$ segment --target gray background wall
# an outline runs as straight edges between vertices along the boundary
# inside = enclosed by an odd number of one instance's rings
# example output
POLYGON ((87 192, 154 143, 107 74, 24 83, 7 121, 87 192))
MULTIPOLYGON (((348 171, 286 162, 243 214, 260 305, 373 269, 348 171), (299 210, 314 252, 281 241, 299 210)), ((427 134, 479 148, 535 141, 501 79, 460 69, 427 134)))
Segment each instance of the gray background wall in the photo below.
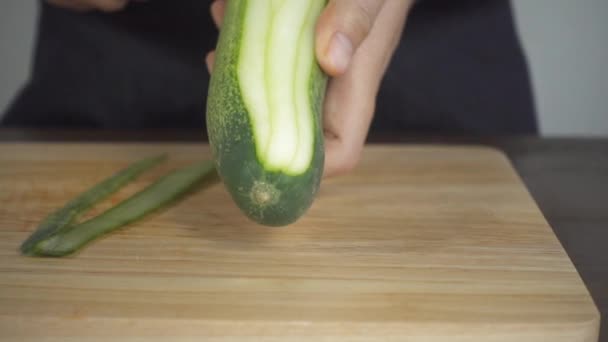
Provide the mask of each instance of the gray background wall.
POLYGON ((0 0, 3 4, 0 4, 0 117, 4 112, 7 105, 8 105, 15 93, 27 78, 29 70, 31 58, 30 58, 35 34, 37 14, 37 1, 33 0, 0 0))
POLYGON ((542 133, 549 135, 608 135, 608 49, 608 0, 513 0, 515 13, 521 37, 529 59, 542 133))
MULTIPOLYGON (((608 66, 608 19, 608 0, 513 0, 517 22, 524 46, 528 54, 542 134, 547 135, 608 135, 608 66)), ((26 79, 29 67, 37 14, 36 0, 2 0, 0 7, 0 114, 26 79)))

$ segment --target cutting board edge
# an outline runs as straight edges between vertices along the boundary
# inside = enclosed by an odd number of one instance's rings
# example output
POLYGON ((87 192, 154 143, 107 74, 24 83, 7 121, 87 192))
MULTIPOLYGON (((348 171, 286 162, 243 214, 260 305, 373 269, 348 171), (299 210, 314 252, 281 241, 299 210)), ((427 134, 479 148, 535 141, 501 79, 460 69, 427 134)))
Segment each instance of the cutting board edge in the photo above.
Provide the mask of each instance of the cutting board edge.
POLYGON ((464 325, 440 322, 421 323, 417 322, 369 322, 341 321, 319 322, 295 321, 271 321, 252 320, 243 325, 244 321, 222 320, 203 320, 171 318, 167 319, 154 318, 150 319, 115 318, 110 317, 90 318, 76 317, 67 320, 63 317, 42 317, 24 318, 0 316, 0 338, 34 338, 39 341, 41 336, 48 336, 48 331, 54 330, 63 337, 70 335, 74 337, 115 338, 125 337, 137 339, 146 336, 169 338, 191 338, 220 339, 224 341, 227 336, 240 340, 255 341, 268 339, 286 341, 298 341, 315 337, 332 338, 332 341, 372 341, 389 338, 434 338, 428 341, 469 341, 469 336, 476 336, 487 341, 506 342, 516 338, 521 342, 544 340, 550 336, 554 342, 597 342, 599 338, 599 329, 600 323, 598 319, 582 323, 563 324, 559 323, 541 324, 477 324, 464 325), (268 333, 270 328, 279 329, 279 333, 268 333), (240 325, 238 329, 231 328, 236 324, 240 325), (315 329, 314 336, 308 331, 315 329), (35 323, 35 329, 31 328, 31 323, 35 323), (232 331, 228 336, 227 331, 232 331))

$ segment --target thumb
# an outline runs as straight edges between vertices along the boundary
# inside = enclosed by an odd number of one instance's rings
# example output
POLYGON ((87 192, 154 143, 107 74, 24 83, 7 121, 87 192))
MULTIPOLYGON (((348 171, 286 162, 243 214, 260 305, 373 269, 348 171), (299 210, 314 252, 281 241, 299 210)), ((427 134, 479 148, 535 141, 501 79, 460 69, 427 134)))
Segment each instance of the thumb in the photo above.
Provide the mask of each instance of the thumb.
POLYGON ((337 76, 343 74, 350 64, 351 60, 357 49, 367 36, 373 27, 376 18, 384 2, 383 0, 330 0, 328 5, 320 16, 317 22, 316 33, 316 54, 321 66, 326 72, 332 76, 337 76))

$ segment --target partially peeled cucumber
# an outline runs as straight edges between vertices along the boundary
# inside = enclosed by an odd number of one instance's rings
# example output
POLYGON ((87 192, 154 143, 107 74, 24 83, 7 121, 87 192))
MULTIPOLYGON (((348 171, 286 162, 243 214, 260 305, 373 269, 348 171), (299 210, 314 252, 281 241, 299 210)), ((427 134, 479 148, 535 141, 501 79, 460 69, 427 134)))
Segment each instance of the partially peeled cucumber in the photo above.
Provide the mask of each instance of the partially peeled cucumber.
POLYGON ((315 23, 326 4, 326 0, 228 0, 216 52, 207 101, 207 131, 218 174, 237 205, 248 217, 260 224, 271 226, 283 226, 295 222, 310 208, 317 194, 323 173, 324 155, 322 120, 322 109, 327 79, 316 61, 314 45, 315 23))

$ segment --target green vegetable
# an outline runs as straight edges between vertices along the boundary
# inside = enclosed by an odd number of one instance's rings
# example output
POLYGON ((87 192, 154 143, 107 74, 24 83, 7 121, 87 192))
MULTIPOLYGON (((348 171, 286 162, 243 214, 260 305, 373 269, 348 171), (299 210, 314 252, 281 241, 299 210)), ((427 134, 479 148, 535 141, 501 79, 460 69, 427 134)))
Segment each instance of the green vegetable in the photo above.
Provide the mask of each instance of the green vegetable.
POLYGON ((282 226, 294 222, 306 212, 314 200, 322 177, 324 154, 321 114, 327 79, 315 59, 314 46, 314 32, 317 19, 327 0, 229 0, 227 5, 216 53, 215 63, 210 83, 207 105, 207 129, 218 172, 235 202, 247 216, 259 223, 272 226, 282 226))
POLYGON ((63 256, 73 253, 94 239, 134 221, 159 208, 175 200, 199 183, 214 171, 214 164, 209 161, 204 161, 173 172, 165 176, 116 206, 93 218, 80 224, 68 227, 53 235, 34 244, 30 252, 39 256, 63 256))
POLYGON ((166 156, 162 155, 143 159, 134 163, 110 177, 104 180, 72 200, 63 207, 52 213, 45 218, 34 233, 22 244, 20 249, 23 254, 31 254, 37 243, 53 235, 61 232, 68 228, 75 219, 91 207, 117 191, 125 185, 135 179, 144 172, 166 160, 166 156))

